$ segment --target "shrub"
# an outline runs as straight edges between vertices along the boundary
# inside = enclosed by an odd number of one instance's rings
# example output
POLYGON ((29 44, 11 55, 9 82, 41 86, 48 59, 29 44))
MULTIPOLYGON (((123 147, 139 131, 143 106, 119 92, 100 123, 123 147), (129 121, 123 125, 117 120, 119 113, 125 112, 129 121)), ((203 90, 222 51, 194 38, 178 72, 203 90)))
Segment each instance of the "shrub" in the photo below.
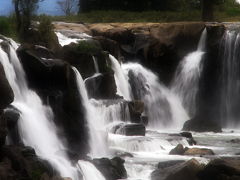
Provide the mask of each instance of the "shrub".
POLYGON ((9 21, 6 19, 8 18, 0 17, 0 34, 7 36, 9 36, 11 33, 11 27, 9 21))

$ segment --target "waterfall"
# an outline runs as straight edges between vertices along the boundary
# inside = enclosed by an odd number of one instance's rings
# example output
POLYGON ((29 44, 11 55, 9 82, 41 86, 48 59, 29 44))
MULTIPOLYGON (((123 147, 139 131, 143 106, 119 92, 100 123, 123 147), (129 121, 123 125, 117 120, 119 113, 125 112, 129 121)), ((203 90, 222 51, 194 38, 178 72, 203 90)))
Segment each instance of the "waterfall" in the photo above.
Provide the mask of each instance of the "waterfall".
POLYGON ((97 73, 101 72, 99 70, 99 67, 96 59, 95 56, 92 56, 94 64, 95 72, 97 73))
POLYGON ((114 74, 115 80, 117 87, 117 93, 122 96, 123 96, 125 100, 131 100, 131 89, 127 78, 128 78, 124 73, 121 67, 121 66, 118 61, 114 56, 110 55, 109 56, 109 57, 111 61, 112 65, 112 69, 114 70, 114 74))
POLYGON ((80 168, 82 171, 84 178, 84 180, 105 180, 105 179, 102 174, 98 171, 94 165, 89 162, 85 161, 79 161, 78 164, 80 168))
POLYGON ((74 179, 80 179, 81 174, 76 168, 71 165, 70 161, 65 153, 57 153, 66 148, 60 139, 57 135, 56 127, 52 120, 53 120, 53 113, 50 107, 43 105, 40 98, 34 91, 30 90, 27 84, 25 73, 21 64, 18 58, 15 50, 16 44, 14 44, 9 46, 10 50, 8 54, 0 48, 0 61, 4 68, 5 73, 8 81, 13 90, 14 94, 14 101, 12 105, 22 112, 18 123, 19 133, 24 145, 33 147, 35 150, 37 155, 44 159, 48 160, 52 166, 56 168, 62 177, 70 177, 74 179))
POLYGON ((90 135, 90 146, 91 150, 90 155, 93 157, 99 157, 106 156, 108 153, 106 142, 107 140, 107 136, 104 131, 104 124, 103 120, 98 112, 95 108, 91 103, 88 97, 86 88, 83 80, 82 77, 79 72, 75 67, 72 67, 73 71, 75 72, 78 89, 79 93, 81 96, 82 102, 85 109, 87 122, 88 122, 88 126, 90 135))
POLYGON ((196 97, 199 87, 199 81, 202 69, 201 63, 203 58, 206 43, 207 33, 206 29, 203 30, 198 46, 197 50, 188 54, 188 55, 184 57, 177 68, 171 87, 172 91, 179 96, 185 109, 186 109, 188 113, 192 118, 195 114, 196 110, 196 97))
POLYGON ((122 67, 127 75, 128 75, 133 93, 134 98, 143 101, 145 105, 145 113, 149 119, 149 124, 151 128, 168 127, 174 126, 176 128, 181 128, 183 123, 188 119, 188 116, 181 104, 181 103, 177 96, 172 93, 169 89, 159 82, 158 78, 152 71, 148 70, 141 65, 136 63, 129 63, 127 64, 123 64, 122 67))
POLYGON ((221 102, 222 100, 221 106, 222 106, 221 110, 222 114, 221 117, 223 125, 233 126, 234 127, 240 116, 239 109, 239 105, 240 96, 239 98, 240 86, 240 80, 239 76, 240 72, 239 68, 240 66, 239 60, 240 56, 239 47, 240 49, 240 33, 235 30, 227 30, 223 38, 222 44, 223 50, 223 54, 221 54, 222 60, 222 95, 221 102))

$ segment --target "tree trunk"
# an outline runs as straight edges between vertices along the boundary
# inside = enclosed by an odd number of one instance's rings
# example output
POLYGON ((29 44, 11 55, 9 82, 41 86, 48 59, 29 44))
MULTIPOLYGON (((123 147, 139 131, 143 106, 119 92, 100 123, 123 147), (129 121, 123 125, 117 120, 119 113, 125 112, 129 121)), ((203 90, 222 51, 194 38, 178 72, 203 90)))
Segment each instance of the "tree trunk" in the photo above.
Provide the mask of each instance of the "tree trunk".
POLYGON ((213 21, 214 19, 213 10, 214 12, 214 4, 213 0, 202 0, 202 20, 205 21, 213 21))

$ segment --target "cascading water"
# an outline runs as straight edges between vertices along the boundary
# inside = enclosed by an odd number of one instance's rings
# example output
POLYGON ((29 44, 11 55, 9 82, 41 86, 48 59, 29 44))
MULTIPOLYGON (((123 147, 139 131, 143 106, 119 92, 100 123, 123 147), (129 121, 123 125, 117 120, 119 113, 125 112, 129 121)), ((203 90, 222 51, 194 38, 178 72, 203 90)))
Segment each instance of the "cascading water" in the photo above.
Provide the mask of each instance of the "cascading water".
POLYGON ((88 122, 88 126, 90 134, 90 146, 91 150, 90 155, 93 157, 99 157, 106 156, 109 154, 107 148, 106 142, 107 140, 107 136, 105 132, 104 131, 105 127, 104 126, 104 119, 99 115, 95 109, 95 107, 91 104, 87 94, 87 91, 83 80, 80 74, 76 68, 72 66, 73 71, 75 72, 79 93, 81 96, 82 102, 85 109, 86 114, 86 118, 88 122))
POLYGON ((50 107, 43 105, 39 96, 33 91, 28 88, 27 82, 25 77, 25 73, 15 51, 14 47, 17 45, 10 45, 9 48, 9 54, 8 54, 0 48, 0 61, 4 68, 5 73, 9 83, 13 90, 14 94, 14 102, 11 104, 15 107, 22 113, 18 122, 18 126, 20 137, 26 146, 30 146, 34 148, 38 156, 49 161, 63 177, 70 177, 77 180, 81 178, 81 174, 79 170, 71 165, 70 161, 65 153, 57 153, 60 151, 66 149, 61 141, 58 137, 56 127, 52 121, 53 117, 53 114, 50 107))
POLYGON ((199 87, 199 81, 202 69, 201 63, 202 61, 205 49, 206 40, 207 36, 207 31, 205 28, 204 31, 203 31, 196 51, 190 53, 182 60, 177 68, 173 82, 171 88, 174 93, 178 95, 181 100, 184 107, 187 111, 192 118, 195 114, 196 108, 196 95, 198 91, 199 87))
POLYGON ((225 33, 222 43, 223 51, 222 58, 222 104, 221 102, 222 108, 222 113, 221 117, 222 121, 222 124, 226 126, 233 126, 233 127, 238 124, 238 120, 240 116, 239 109, 239 105, 240 96, 239 98, 240 86, 240 77, 239 79, 240 71, 239 69, 240 65, 239 61, 240 55, 240 50, 239 52, 240 44, 240 33, 236 30, 227 30, 225 33))
POLYGON ((114 70, 114 74, 115 80, 117 87, 117 93, 122 96, 123 96, 125 100, 130 100, 132 99, 131 94, 131 88, 128 82, 128 78, 124 73, 121 67, 121 66, 118 61, 114 56, 110 55, 109 56, 109 57, 111 61, 112 65, 112 69, 114 70))
POLYGON ((92 56, 94 64, 95 72, 98 73, 99 73, 99 68, 98 63, 95 56, 92 56))
POLYGON ((145 105, 145 112, 149 119, 149 124, 151 128, 158 128, 169 127, 174 126, 174 128, 181 128, 183 123, 188 119, 188 116, 181 104, 181 103, 177 96, 172 93, 169 89, 159 82, 159 80, 156 75, 139 64, 135 63, 130 63, 128 64, 123 64, 122 67, 127 75, 129 76, 134 98, 138 99, 143 101, 145 105))

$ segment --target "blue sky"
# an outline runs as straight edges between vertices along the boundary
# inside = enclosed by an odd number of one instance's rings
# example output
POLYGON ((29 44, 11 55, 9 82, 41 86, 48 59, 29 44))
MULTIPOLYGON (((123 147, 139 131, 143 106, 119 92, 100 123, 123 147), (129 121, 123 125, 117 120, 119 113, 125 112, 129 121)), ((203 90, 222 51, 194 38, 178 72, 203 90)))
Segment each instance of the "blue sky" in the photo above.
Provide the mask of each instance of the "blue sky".
MULTIPOLYGON (((43 13, 53 15, 61 15, 62 13, 56 2, 59 0, 45 0, 39 4, 38 14, 39 13, 43 13)), ((7 15, 13 11, 12 2, 12 0, 0 0, 0 15, 7 15)))

